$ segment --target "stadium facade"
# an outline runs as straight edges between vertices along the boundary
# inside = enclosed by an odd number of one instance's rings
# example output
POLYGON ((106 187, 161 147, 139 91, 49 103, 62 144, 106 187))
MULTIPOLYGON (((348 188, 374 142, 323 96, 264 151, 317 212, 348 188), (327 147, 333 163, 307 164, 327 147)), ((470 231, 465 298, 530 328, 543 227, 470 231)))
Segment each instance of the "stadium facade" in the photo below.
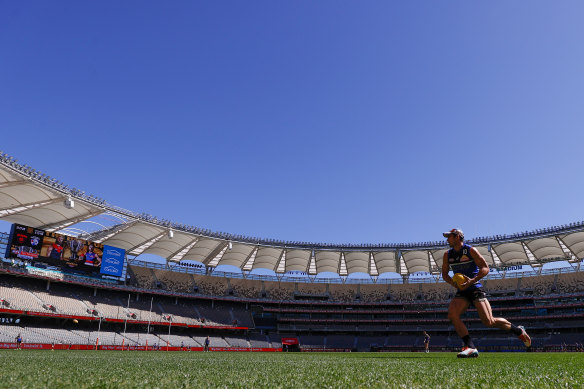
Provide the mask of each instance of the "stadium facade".
MULTIPOLYGON (((423 348, 421 331, 429 331, 434 350, 453 350, 461 344, 446 316, 447 303, 455 290, 439 278, 446 242, 367 244, 332 244, 273 240, 215 232, 125 210, 66 185, 14 160, 6 154, 0 154, 0 218, 33 231, 24 237, 32 237, 37 230, 54 243, 61 233, 70 242, 68 267, 48 260, 49 255, 15 255, 14 231, 0 235, 2 258, 0 340, 11 347, 19 333, 27 343, 76 346, 187 347, 201 347, 209 335, 213 348, 281 350, 283 339, 297 339, 302 350, 406 350, 423 348), (125 253, 120 274, 93 271, 74 266, 74 242, 99 248, 103 258, 107 247, 125 253), (140 254, 154 254, 167 260, 162 264, 140 261, 140 254)), ((479 238, 469 241, 485 258, 493 270, 484 282, 495 313, 529 328, 535 350, 577 348, 584 342, 584 275, 582 265, 584 254, 584 222, 527 232, 479 238), (546 262, 566 265, 557 269, 546 269, 546 262)), ((474 311, 470 309, 465 318, 482 350, 522 350, 520 341, 483 326, 474 311)), ((284 349, 295 349, 294 342, 284 349)))

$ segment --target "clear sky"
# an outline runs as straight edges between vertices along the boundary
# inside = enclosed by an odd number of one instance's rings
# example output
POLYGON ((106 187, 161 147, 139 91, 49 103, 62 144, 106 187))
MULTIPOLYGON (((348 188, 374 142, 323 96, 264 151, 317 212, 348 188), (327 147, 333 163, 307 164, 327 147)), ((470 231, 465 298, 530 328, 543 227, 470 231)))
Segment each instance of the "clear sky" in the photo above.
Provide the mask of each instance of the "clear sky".
POLYGON ((440 240, 442 231, 459 226, 471 237, 517 232, 583 220, 584 70, 584 2, 505 1, 485 2, 451 1, 269 1, 102 1, 96 2, 0 1, 0 150, 68 184, 104 198, 114 205, 213 230, 267 238, 338 243, 380 243, 440 240))

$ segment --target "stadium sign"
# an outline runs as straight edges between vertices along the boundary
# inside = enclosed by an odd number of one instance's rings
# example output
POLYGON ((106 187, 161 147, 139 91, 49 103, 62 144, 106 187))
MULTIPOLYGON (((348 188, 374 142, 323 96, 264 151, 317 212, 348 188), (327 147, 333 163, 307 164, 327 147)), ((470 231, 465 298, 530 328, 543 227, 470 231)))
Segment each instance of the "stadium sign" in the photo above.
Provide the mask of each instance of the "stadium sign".
POLYGON ((111 246, 105 245, 104 248, 102 262, 101 273, 107 275, 121 277, 122 275, 123 266, 125 255, 125 250, 111 246))

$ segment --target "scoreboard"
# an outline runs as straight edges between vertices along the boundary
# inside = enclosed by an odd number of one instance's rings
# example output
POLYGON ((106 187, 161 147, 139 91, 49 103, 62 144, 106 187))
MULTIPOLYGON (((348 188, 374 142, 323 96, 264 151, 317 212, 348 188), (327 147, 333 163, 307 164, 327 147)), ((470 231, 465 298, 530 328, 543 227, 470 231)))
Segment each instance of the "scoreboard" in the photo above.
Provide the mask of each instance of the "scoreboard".
POLYGON ((42 262, 65 269, 81 271, 92 274, 99 274, 121 277, 125 258, 125 250, 95 242, 18 224, 13 224, 7 247, 6 258, 14 258, 34 262, 42 262))

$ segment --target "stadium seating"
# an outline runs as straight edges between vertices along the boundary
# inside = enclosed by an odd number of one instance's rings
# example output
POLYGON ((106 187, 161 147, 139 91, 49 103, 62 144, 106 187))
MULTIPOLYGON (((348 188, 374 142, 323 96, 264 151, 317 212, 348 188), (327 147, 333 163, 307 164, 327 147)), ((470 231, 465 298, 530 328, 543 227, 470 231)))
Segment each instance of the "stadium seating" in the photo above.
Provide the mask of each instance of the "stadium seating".
POLYGON ((237 337, 233 337, 225 336, 224 339, 229 345, 231 347, 240 347, 244 348, 251 347, 251 344, 245 339, 237 337))
POLYGON ((157 288, 157 284, 153 269, 145 268, 137 266, 133 266, 129 265, 128 270, 137 284, 138 287, 146 289, 153 289, 157 288))
POLYGON ((525 277, 521 278, 520 290, 523 294, 528 293, 539 296, 545 295, 552 292, 551 291, 554 285, 555 275, 544 275, 537 277, 525 277))
POLYGON ((584 291, 584 273, 580 272, 573 272, 569 273, 562 273, 557 276, 556 287, 556 291, 560 293, 572 293, 584 291))
POLYGON ((261 281, 250 280, 238 279, 230 279, 230 285, 234 295, 239 297, 243 297, 253 299, 257 299, 262 297, 261 294, 262 290, 261 285, 261 281))
POLYGON ((324 337, 320 336, 310 335, 300 335, 299 338, 299 342, 302 346, 306 347, 310 347, 325 348, 325 341, 324 337))
POLYGON ((392 284, 390 288, 390 292, 391 298, 396 300, 403 301, 409 301, 416 300, 419 295, 421 295, 420 288, 421 290, 421 284, 408 284, 398 285, 392 284))
POLYGON ((329 284, 329 293, 332 301, 343 302, 347 302, 351 303, 354 302, 357 296, 357 290, 360 285, 350 284, 329 284))
MULTIPOLYGON (((230 347, 230 346, 222 337, 214 336, 210 336, 210 347, 230 347)), ((205 340, 206 336, 193 336, 194 340, 201 345, 204 345, 205 340)))
POLYGON ((333 348, 343 348, 352 349, 356 343, 354 335, 327 335, 325 342, 326 347, 333 348))
POLYGON ((374 285, 364 284, 360 286, 360 300, 363 302, 381 302, 386 301, 389 294, 389 284, 382 284, 374 285))
POLYGON ((425 283, 421 284, 421 292, 424 300, 429 301, 443 301, 452 298, 456 291, 452 286, 448 284, 443 282, 439 283, 434 282, 432 283, 425 283))
POLYGON ((2 277, 0 287, 0 299, 5 301, 8 306, 12 309, 16 309, 36 311, 43 311, 47 309, 43 307, 44 302, 30 292, 31 287, 39 283, 34 280, 20 279, 16 279, 9 277, 2 277))
POLYGON ((267 335, 261 334, 256 334, 249 334, 249 340, 252 347, 261 348, 267 348, 271 347, 270 344, 270 339, 267 335))
POLYGON ((297 295, 308 296, 328 296, 327 289, 327 284, 323 283, 297 283, 297 295))
POLYGON ((276 300, 294 300, 295 283, 291 282, 282 282, 264 281, 265 289, 266 294, 269 299, 276 300))
POLYGON ((376 346, 383 346, 385 342, 385 338, 382 336, 358 336, 357 345, 357 350, 360 351, 371 351, 371 347, 376 346))
POLYGON ((168 270, 153 269, 154 275, 160 286, 162 288, 170 291, 186 293, 192 293, 195 285, 194 280, 192 275, 188 273, 177 272, 168 270))
POLYGON ((506 278, 502 279, 490 279, 483 281, 483 286, 486 291, 491 294, 500 294, 505 293, 510 294, 514 294, 518 291, 519 278, 506 278))
MULTIPOLYGON (((124 324, 104 324, 99 335, 101 345, 140 345, 156 343, 164 347, 168 338, 170 346, 201 347, 207 334, 203 328, 249 327, 249 331, 227 332, 221 335, 211 333, 211 347, 281 347, 281 338, 286 335, 299 338, 301 347, 368 350, 374 347, 395 350, 423 348, 421 330, 432 333, 431 347, 438 349, 457 349, 461 343, 447 319, 447 302, 454 293, 453 287, 441 282, 402 284, 337 284, 290 282, 230 278, 187 274, 192 280, 193 290, 174 282, 172 270, 148 269, 151 289, 111 288, 106 285, 73 285, 54 280, 34 278, 37 274, 15 273, 0 274, 0 295, 9 308, 45 313, 110 318, 129 321, 124 336, 124 324), (152 322, 149 335, 132 321, 152 322), (155 323, 168 323, 170 319, 172 327, 155 323), (256 330, 255 319, 262 323, 256 330), (186 329, 187 324, 199 329, 186 329)), ((558 272, 545 275, 485 280, 485 288, 490 294, 494 313, 509 318, 515 325, 527 325, 535 345, 543 349, 557 346, 557 339, 580 341, 584 322, 584 272, 558 272), (550 328, 560 332, 562 336, 549 336, 550 328)), ((12 342, 19 332, 29 342, 94 345, 97 339, 98 321, 82 322, 74 327, 69 320, 60 328, 56 320, 45 323, 29 318, 27 323, 0 323, 0 341, 12 342)), ((465 320, 480 347, 495 350, 521 350, 522 345, 513 337, 482 325, 472 307, 465 315, 465 320)), ((181 272, 176 279, 183 280, 186 274, 181 272)))
POLYGON ((199 294, 214 296, 227 296, 229 288, 227 278, 219 277, 213 277, 201 275, 193 275, 194 282, 196 287, 199 294))

